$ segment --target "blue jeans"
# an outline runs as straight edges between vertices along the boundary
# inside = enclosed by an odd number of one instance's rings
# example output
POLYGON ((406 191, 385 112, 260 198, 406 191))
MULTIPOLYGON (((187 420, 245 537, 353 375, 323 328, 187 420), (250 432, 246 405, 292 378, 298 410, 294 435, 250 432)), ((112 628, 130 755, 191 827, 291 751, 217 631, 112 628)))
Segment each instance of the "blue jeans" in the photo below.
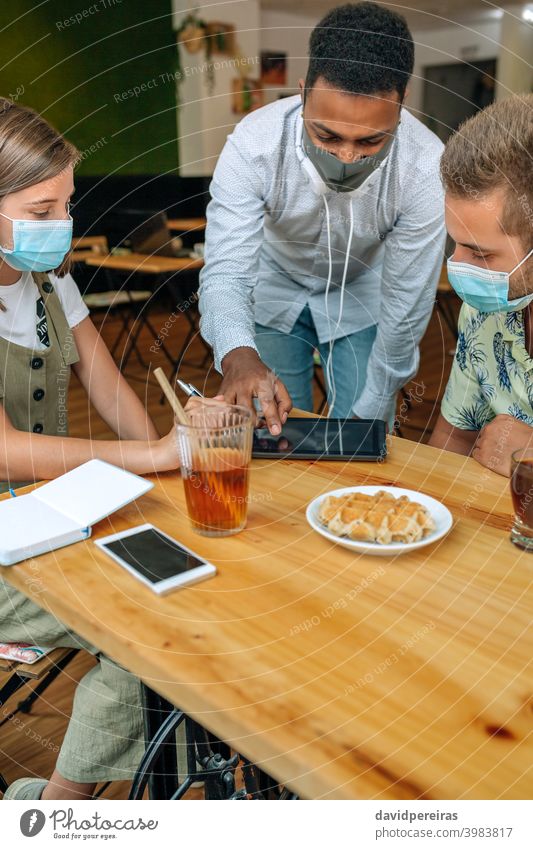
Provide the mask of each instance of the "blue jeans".
MULTIPOLYGON (((256 323, 256 344, 262 361, 276 373, 286 386, 295 407, 313 412, 313 391, 314 351, 318 350, 325 377, 326 363, 329 352, 329 343, 319 343, 310 310, 307 305, 301 313, 290 334, 256 323)), ((345 418, 352 416, 352 408, 365 386, 368 361, 378 327, 374 325, 334 341, 332 359, 333 381, 335 385, 335 397, 331 416, 345 418)), ((332 403, 332 387, 326 378, 328 405, 332 403)))

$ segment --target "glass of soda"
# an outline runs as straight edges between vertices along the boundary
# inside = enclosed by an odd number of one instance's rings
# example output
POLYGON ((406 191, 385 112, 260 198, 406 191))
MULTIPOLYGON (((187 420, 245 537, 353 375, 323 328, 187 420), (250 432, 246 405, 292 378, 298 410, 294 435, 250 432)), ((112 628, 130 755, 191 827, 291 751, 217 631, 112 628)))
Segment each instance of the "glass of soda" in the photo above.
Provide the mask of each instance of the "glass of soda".
POLYGON ((189 519, 194 530, 206 536, 225 536, 237 533, 245 527, 247 518, 249 471, 252 450, 253 412, 244 406, 205 402, 188 413, 189 425, 176 421, 176 439, 189 519))
POLYGON ((533 551, 533 448, 522 448, 512 453, 511 466, 511 493, 514 510, 514 520, 511 532, 511 541, 516 545, 528 551, 533 551))

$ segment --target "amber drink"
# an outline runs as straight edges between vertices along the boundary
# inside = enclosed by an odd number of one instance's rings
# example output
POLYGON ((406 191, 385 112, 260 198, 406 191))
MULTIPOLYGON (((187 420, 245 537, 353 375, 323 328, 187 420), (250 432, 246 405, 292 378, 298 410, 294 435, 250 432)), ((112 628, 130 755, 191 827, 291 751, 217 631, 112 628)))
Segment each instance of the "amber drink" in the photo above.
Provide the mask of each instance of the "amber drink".
POLYGON ((245 527, 247 518, 249 472, 252 444, 253 423, 251 411, 244 407, 233 405, 208 405, 207 403, 188 413, 190 425, 176 424, 176 435, 188 515, 193 528, 199 533, 210 536, 224 536, 237 533, 245 527))
POLYGON ((514 520, 511 532, 511 541, 516 545, 528 551, 533 551, 533 449, 526 448, 513 452, 511 466, 511 493, 514 510, 514 520))

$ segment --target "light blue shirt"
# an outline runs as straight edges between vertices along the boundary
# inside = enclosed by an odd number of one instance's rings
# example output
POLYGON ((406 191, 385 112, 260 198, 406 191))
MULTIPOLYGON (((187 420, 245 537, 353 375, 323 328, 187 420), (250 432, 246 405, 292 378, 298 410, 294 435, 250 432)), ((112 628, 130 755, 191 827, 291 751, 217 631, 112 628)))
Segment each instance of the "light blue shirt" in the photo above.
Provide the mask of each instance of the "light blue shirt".
POLYGON ((375 324, 379 326, 369 361, 365 387, 352 412, 363 418, 382 417, 391 408, 396 392, 416 374, 419 362, 419 343, 431 315, 444 247, 443 190, 437 170, 443 144, 405 108, 389 156, 370 178, 356 191, 342 194, 327 188, 308 159, 304 166, 300 141, 302 125, 300 96, 277 101, 250 114, 239 123, 228 139, 214 171, 207 215, 205 266, 201 273, 200 299, 201 333, 214 350, 216 369, 228 352, 239 346, 254 347, 254 322, 290 333, 303 307, 309 305, 320 342, 340 338, 375 324), (339 317, 340 295, 350 228, 352 204, 353 226, 342 313, 339 317), (327 301, 325 295, 330 267, 328 244, 328 212, 331 256, 331 283, 327 301))

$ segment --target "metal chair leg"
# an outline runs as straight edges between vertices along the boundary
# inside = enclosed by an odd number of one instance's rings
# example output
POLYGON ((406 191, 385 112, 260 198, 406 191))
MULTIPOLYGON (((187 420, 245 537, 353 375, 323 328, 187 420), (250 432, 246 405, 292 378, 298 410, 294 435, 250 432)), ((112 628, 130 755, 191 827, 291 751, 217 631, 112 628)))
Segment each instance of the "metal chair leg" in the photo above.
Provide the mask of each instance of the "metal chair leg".
POLYGON ((141 800, 148 785, 151 799, 181 800, 194 782, 201 781, 205 785, 205 800, 278 799, 298 799, 296 795, 284 788, 257 766, 236 753, 231 754, 231 748, 143 684, 143 699, 145 706, 145 721, 146 749, 133 781, 129 796, 129 800, 141 800), (183 781, 176 787, 177 780, 176 732, 184 722, 186 731, 186 747, 187 773, 183 781), (235 773, 240 764, 244 780, 244 788, 236 790, 235 773))
POLYGON ((150 799, 170 799, 176 789, 178 781, 177 772, 177 756, 175 736, 176 730, 183 720, 185 716, 160 695, 143 684, 142 688, 144 711, 146 750, 133 781, 129 799, 141 799, 148 783, 150 799))
POLYGON ((27 680, 18 675, 15 671, 0 689, 0 707, 4 705, 10 697, 23 687, 27 680))

